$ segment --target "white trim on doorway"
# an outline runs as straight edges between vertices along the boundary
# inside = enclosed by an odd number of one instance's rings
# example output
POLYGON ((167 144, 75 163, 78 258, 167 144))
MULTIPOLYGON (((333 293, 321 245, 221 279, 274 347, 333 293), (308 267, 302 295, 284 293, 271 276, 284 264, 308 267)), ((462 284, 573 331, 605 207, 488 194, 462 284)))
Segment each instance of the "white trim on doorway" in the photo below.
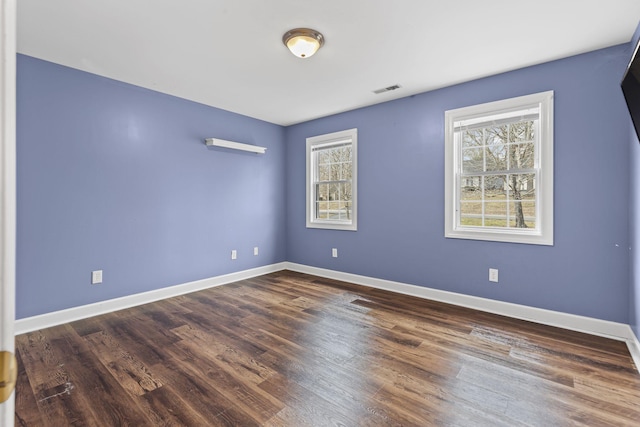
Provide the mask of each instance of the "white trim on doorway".
MULTIPOLYGON (((15 286, 16 198, 16 43, 16 0, 0 0, 0 164, 0 326, 0 350, 14 352, 15 286)), ((0 405, 0 426, 13 427, 15 407, 14 394, 6 402, 0 405)))

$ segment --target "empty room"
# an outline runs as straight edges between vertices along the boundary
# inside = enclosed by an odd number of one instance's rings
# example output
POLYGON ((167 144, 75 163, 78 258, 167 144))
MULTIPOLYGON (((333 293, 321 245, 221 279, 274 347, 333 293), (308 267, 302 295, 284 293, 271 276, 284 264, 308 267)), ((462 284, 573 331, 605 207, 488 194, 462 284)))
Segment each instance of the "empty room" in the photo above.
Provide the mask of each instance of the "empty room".
POLYGON ((0 161, 0 426, 638 426, 640 421, 640 5, 637 0, 445 1, 137 0, 1 0, 0 161))

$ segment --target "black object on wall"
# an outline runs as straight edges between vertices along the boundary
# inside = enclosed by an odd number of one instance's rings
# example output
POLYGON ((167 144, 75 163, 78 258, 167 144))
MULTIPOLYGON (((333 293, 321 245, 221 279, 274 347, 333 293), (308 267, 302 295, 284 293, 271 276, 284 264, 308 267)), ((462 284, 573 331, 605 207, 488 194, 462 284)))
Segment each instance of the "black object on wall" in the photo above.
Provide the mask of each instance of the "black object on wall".
POLYGON ((632 57, 621 84, 622 89, 639 141, 640 139, 640 54, 639 50, 640 46, 640 39, 634 49, 632 57))

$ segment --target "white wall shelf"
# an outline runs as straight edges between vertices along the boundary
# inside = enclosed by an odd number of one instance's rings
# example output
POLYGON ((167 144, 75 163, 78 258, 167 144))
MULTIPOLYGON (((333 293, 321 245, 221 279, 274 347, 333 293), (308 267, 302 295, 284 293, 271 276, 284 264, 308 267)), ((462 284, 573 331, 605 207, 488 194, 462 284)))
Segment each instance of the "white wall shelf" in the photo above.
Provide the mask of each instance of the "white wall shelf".
POLYGON ((244 151, 253 152, 259 154, 264 154, 267 148, 265 147, 258 146, 219 139, 217 138, 206 138, 205 141, 207 146, 214 146, 227 148, 244 151))

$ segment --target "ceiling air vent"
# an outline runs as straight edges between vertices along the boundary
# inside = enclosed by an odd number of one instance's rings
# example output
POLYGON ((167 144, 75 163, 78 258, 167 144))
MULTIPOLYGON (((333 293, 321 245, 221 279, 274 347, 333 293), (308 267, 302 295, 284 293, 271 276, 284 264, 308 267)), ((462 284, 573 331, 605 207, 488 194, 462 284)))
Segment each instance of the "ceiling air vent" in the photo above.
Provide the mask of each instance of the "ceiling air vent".
POLYGON ((391 86, 376 90, 372 91, 376 94, 379 94, 387 92, 396 90, 400 88, 401 88, 401 86, 397 84, 391 86))

